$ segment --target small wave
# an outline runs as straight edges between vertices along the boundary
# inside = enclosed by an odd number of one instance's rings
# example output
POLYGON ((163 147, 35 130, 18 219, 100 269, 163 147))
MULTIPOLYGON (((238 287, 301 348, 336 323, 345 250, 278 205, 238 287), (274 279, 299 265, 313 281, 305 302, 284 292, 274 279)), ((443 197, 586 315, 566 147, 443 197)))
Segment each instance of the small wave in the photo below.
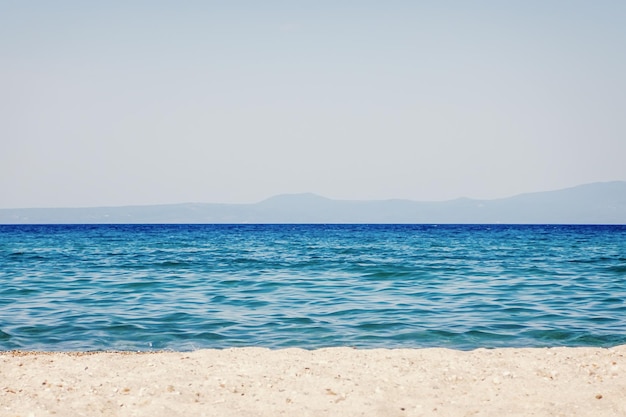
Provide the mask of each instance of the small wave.
POLYGON ((158 268, 172 268, 172 269, 185 267, 189 266, 189 262, 174 260, 166 260, 164 261, 156 262, 155 261, 154 266, 158 268))
POLYGON ((606 268, 606 271, 611 273, 622 274, 626 274, 626 264, 624 265, 620 265, 610 266, 606 268))
POLYGON ((223 335, 218 333, 208 332, 202 332, 193 335, 192 339, 204 340, 204 341, 208 340, 209 341, 223 340, 227 338, 227 337, 223 335))

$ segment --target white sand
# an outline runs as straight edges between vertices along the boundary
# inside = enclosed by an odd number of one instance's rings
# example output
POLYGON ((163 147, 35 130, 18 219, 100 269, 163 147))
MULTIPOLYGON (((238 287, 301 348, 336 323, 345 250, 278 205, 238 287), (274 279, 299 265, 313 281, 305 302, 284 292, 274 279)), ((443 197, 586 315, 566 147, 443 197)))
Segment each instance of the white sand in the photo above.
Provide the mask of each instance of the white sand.
POLYGON ((337 348, 308 351, 298 349, 272 350, 254 348, 151 353, 99 353, 89 354, 0 352, 0 416, 222 416, 434 416, 626 416, 626 345, 610 349, 588 348, 515 349, 478 350, 465 352, 443 349, 390 350, 359 350, 348 348, 337 348))

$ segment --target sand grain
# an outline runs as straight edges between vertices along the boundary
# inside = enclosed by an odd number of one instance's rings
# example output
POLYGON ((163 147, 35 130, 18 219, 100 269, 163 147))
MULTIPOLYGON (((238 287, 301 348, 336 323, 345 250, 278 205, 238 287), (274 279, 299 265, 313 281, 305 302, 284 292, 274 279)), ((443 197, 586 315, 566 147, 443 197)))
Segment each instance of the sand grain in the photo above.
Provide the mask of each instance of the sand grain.
POLYGON ((348 416, 626 416, 626 345, 614 348, 482 349, 468 352, 440 349, 363 350, 347 348, 334 348, 309 351, 297 349, 273 350, 248 348, 186 352, 131 353, 52 353, 0 352, 0 416, 206 416, 276 416, 280 415, 317 416, 331 415, 348 416))

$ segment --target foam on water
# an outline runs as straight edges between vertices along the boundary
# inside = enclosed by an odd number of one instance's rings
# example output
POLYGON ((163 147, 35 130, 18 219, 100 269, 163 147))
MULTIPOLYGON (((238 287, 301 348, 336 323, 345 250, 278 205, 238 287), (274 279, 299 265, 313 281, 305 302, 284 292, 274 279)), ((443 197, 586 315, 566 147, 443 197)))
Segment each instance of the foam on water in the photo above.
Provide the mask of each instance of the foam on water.
POLYGON ((45 226, 0 226, 0 349, 51 350, 129 350, 217 348, 247 346, 319 348, 328 346, 387 347, 449 347, 463 349, 510 346, 609 346, 626 343, 626 226, 318 225, 49 225, 45 226))

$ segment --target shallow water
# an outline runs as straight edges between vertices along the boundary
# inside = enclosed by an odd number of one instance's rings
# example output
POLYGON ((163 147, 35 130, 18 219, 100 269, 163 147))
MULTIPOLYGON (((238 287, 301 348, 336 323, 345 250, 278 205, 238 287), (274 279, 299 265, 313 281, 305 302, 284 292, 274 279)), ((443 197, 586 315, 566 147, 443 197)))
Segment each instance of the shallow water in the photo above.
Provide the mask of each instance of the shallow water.
POLYGON ((51 350, 131 350, 220 348, 246 346, 319 348, 328 346, 385 347, 448 347, 462 349, 511 346, 611 346, 626 343, 626 226, 380 225, 14 225, 0 227, 0 349, 51 350))

